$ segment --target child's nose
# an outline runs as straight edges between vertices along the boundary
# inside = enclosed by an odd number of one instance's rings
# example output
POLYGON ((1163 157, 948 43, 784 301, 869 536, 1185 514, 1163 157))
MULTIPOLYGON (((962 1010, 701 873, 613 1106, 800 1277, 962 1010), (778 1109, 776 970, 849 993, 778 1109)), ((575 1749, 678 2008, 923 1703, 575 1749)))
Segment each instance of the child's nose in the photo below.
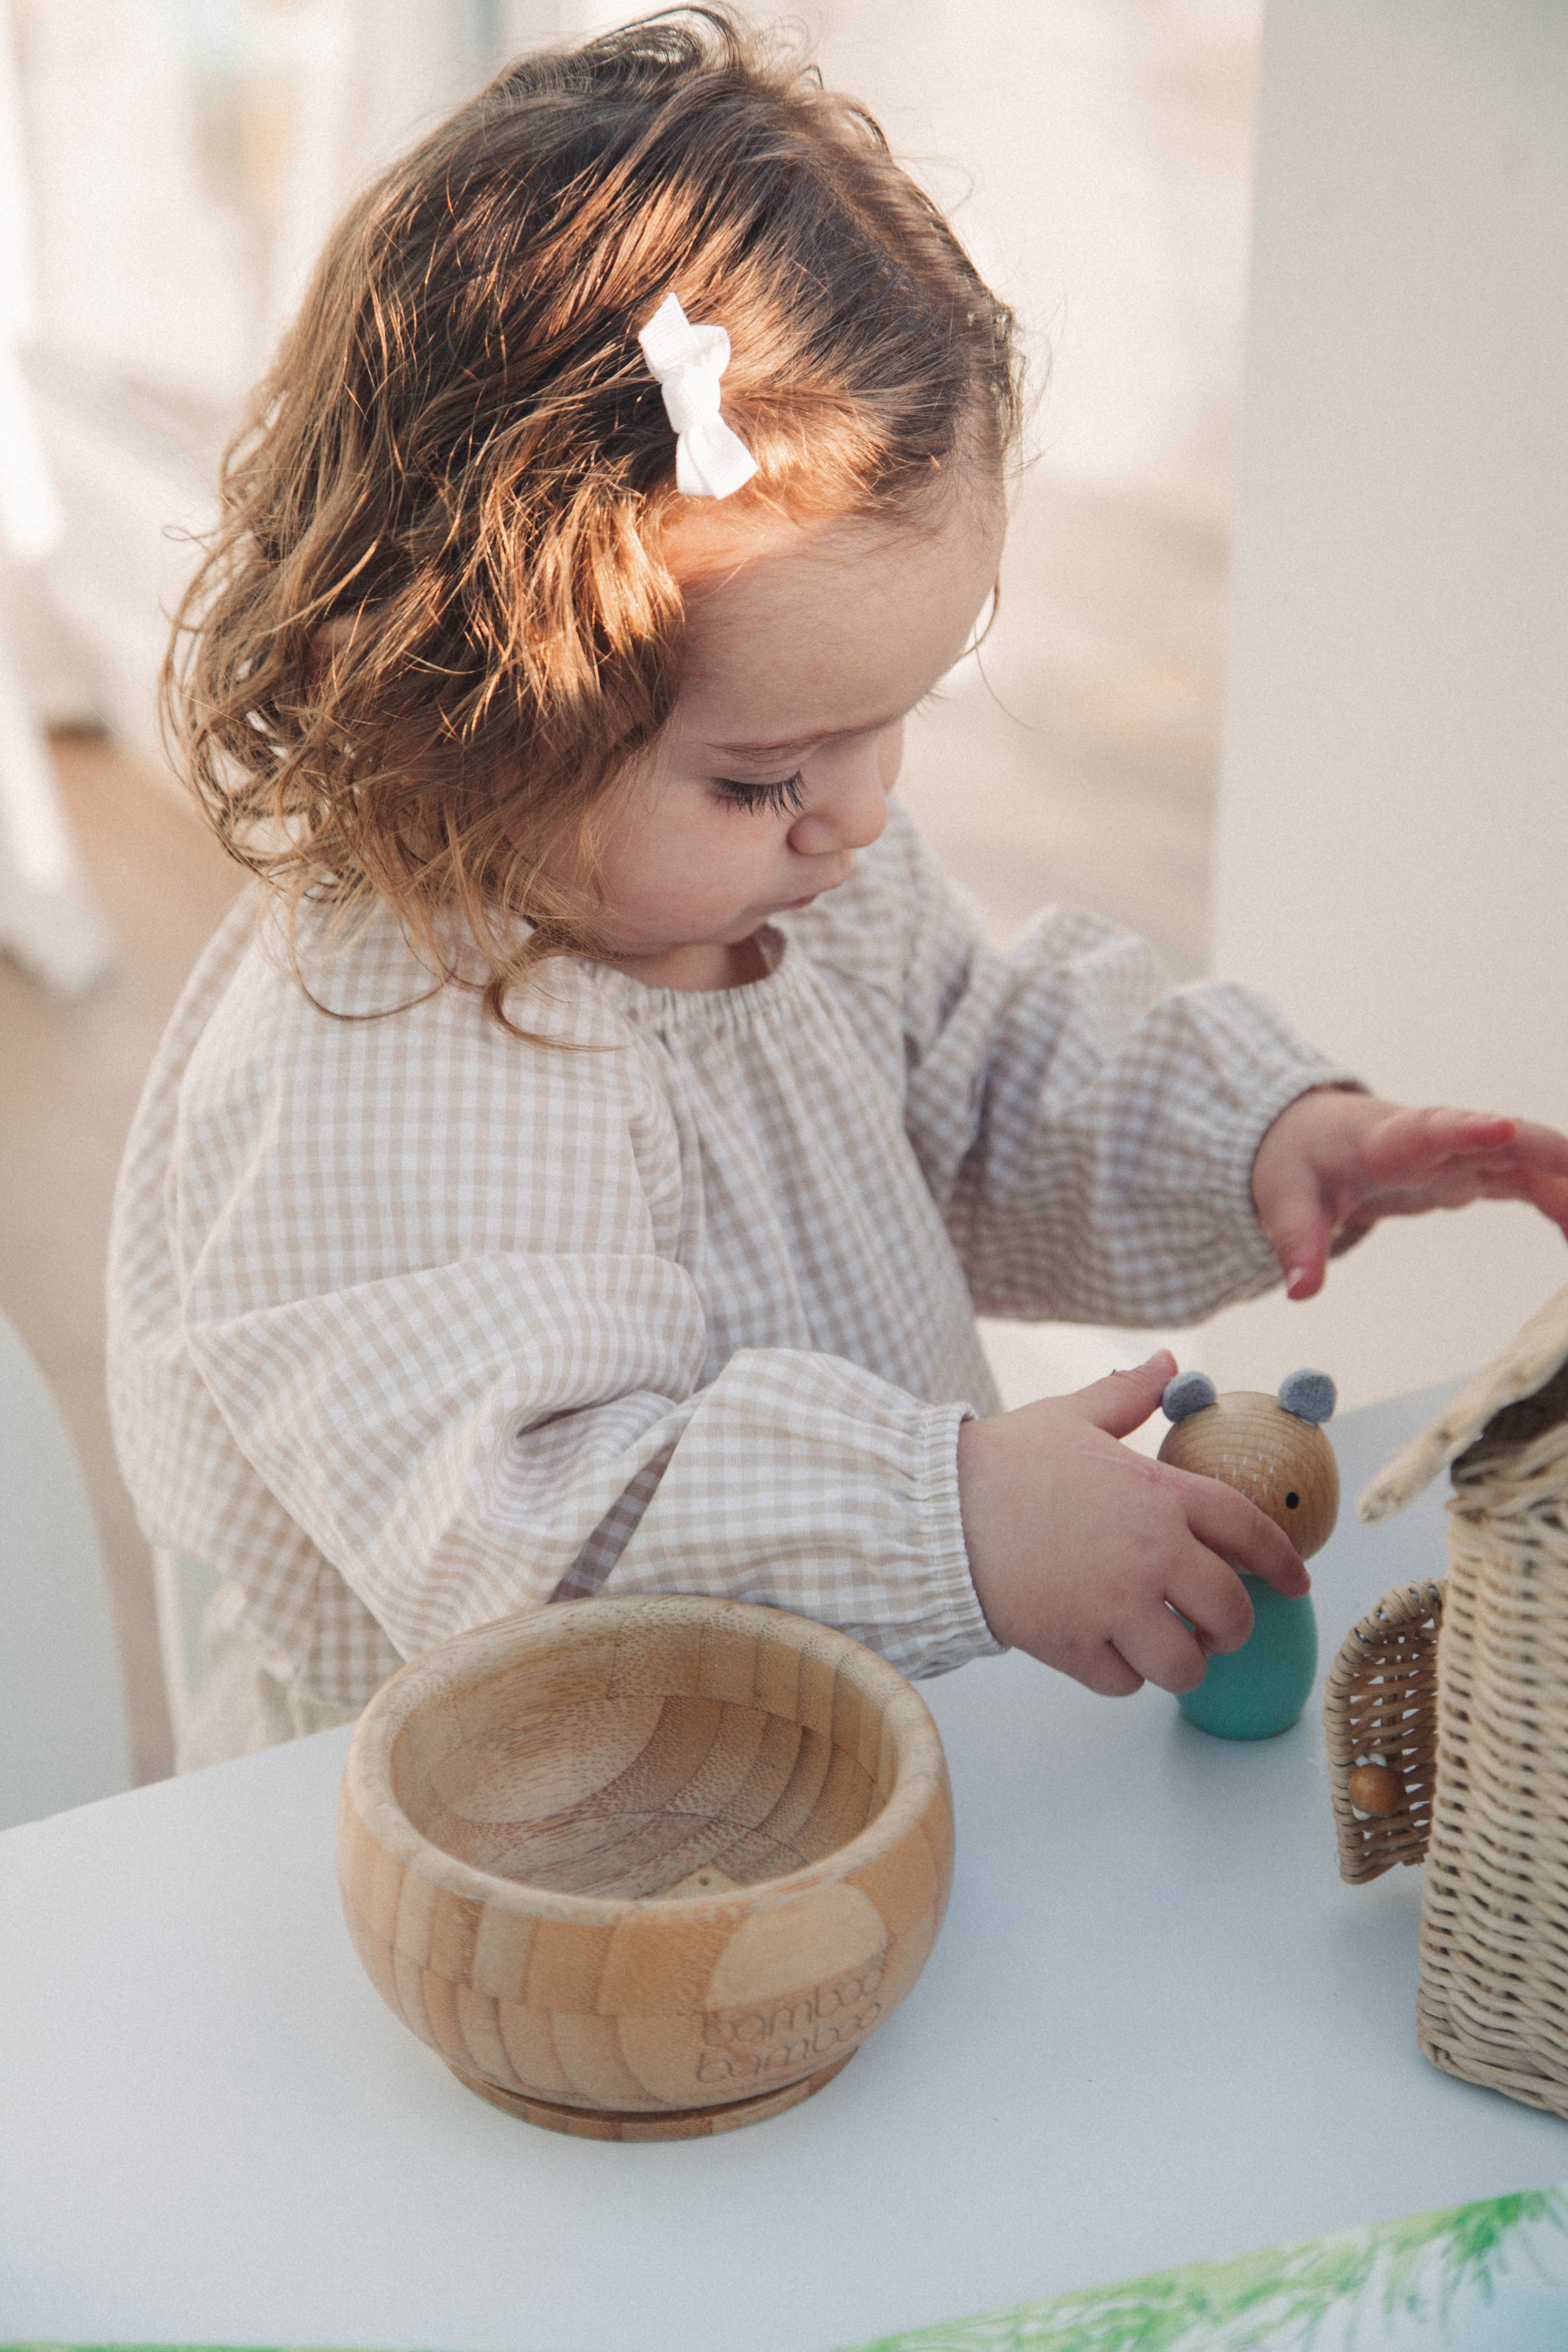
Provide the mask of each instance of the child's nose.
POLYGON ((837 779, 834 790, 808 808, 789 834, 791 846, 800 855, 816 856, 868 847, 878 839, 888 823, 889 788, 874 760, 857 764, 854 774, 837 779))

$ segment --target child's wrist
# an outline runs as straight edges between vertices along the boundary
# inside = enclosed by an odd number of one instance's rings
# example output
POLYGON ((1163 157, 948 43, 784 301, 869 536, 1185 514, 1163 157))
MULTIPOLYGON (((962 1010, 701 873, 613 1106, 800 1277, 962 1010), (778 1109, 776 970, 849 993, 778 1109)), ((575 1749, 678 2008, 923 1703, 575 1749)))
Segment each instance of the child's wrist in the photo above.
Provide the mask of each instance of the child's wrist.
POLYGON ((994 1639, 1006 1646, 1014 1645, 1005 1623, 1006 1601, 995 1567, 997 1550, 998 1485, 994 1473, 996 1419, 972 1419, 961 1424, 957 1435, 957 1480, 960 1513, 972 1583, 978 1605, 994 1639))

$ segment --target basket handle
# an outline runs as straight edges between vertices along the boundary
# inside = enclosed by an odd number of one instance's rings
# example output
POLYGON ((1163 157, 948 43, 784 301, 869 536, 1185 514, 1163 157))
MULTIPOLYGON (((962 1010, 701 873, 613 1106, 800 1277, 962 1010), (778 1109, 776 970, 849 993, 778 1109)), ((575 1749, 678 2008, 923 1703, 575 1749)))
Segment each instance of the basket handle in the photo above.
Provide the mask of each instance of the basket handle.
POLYGON ((1351 1884, 1364 1883, 1399 1864, 1413 1865, 1425 1860, 1430 1828, 1436 1748, 1436 1658, 1446 1587, 1441 1580, 1424 1580, 1390 1591, 1346 1637, 1327 1678, 1324 1716, 1342 1877, 1351 1884))

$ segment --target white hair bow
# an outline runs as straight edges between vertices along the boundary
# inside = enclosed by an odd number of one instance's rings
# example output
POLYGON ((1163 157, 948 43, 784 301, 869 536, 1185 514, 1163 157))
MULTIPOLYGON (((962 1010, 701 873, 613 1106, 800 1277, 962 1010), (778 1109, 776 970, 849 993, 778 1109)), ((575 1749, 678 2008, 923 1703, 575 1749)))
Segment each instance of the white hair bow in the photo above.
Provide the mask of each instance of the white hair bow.
POLYGON ((742 440, 721 421, 720 380, 729 362, 731 349, 726 330, 715 325, 693 326, 671 292, 639 333, 638 341, 653 376, 660 386, 668 416, 677 436, 677 488, 685 495, 723 499, 740 488, 759 468, 742 440))

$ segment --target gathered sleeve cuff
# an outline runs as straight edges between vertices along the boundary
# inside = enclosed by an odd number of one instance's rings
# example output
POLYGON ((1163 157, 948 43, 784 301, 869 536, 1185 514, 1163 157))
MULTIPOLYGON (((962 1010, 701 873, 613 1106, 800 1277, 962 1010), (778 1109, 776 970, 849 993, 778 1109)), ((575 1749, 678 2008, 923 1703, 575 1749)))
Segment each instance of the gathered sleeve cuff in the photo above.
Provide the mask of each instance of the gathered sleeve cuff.
POLYGON ((1252 1197, 1252 1164, 1268 1128, 1289 1103, 1318 1087, 1355 1084, 1347 1070, 1302 1045, 1267 1000, 1244 988, 1207 982, 1138 1003, 1136 984, 1146 951, 1112 932, 1070 974, 1068 1015, 1047 1051, 1022 998, 1004 1024, 1011 1034, 987 1087, 973 1143, 955 1173, 948 1216, 980 1310, 1019 1317, 1047 1310, 1068 1320, 1181 1325, 1275 1286, 1281 1275, 1252 1197), (1124 999, 1125 1014, 1113 1024, 1093 999, 1102 986, 1124 999))
POLYGON ((1144 944, 1090 915, 1051 908, 1006 957, 989 947, 977 919, 943 882, 906 824, 887 845, 881 885, 907 911, 901 988, 906 1129, 962 1261, 976 1308, 983 1313, 1125 1325, 1192 1323, 1280 1279, 1251 1194, 1252 1160, 1270 1124, 1293 1099, 1315 1087, 1359 1084, 1347 1069, 1302 1043, 1268 1000, 1247 987, 1212 980, 1169 991, 1144 944))
POLYGON ((927 1405, 844 1359, 794 1351, 742 1350, 698 1399, 633 1530, 626 1536, 607 1573, 595 1581, 591 1548, 571 1588, 611 1591, 708 1591, 771 1605, 834 1623, 916 1677, 942 1672, 1000 1647, 984 1621, 971 1579, 959 1508, 956 1433, 968 1410, 962 1404, 927 1405))

